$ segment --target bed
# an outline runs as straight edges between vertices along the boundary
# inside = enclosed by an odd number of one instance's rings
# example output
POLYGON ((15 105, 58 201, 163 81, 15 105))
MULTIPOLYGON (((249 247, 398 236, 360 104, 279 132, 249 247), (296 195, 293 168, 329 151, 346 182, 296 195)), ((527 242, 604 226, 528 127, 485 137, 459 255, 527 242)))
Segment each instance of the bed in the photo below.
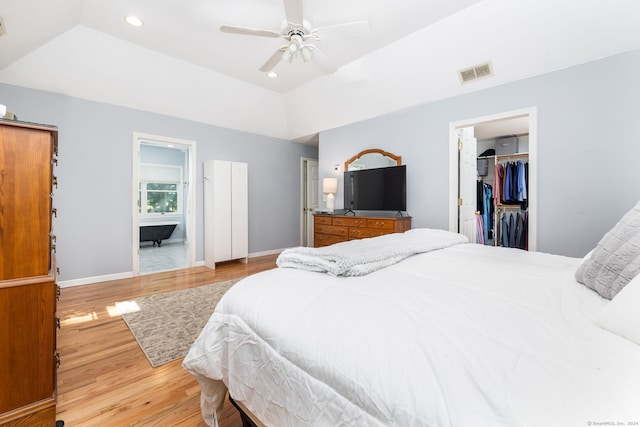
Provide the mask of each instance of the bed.
MULTIPOLYGON (((201 386, 201 407, 205 423, 215 426, 227 393, 253 417, 268 426, 549 426, 640 425, 640 338, 633 332, 639 329, 640 278, 631 280, 610 300, 576 280, 576 272, 590 269, 601 245, 584 259, 465 243, 457 234, 435 230, 412 230, 403 234, 429 241, 451 237, 451 244, 426 245, 386 263, 374 255, 376 267, 352 272, 353 262, 340 272, 326 270, 326 258, 314 264, 307 249, 299 248, 299 267, 279 261, 280 268, 249 276, 228 290, 183 362, 184 368, 196 376, 201 386)), ((337 244, 361 257, 394 245, 384 236, 353 245, 349 242, 337 244)))

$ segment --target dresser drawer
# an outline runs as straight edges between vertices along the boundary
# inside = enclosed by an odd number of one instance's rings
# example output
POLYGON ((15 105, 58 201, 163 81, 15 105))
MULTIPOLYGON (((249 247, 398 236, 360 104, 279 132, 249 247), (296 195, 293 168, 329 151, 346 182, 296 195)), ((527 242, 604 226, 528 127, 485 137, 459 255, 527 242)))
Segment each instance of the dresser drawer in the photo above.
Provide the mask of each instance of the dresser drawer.
POLYGON ((314 216, 314 223, 315 225, 320 224, 332 225, 332 218, 328 216, 316 216, 318 215, 314 216))
POLYGON ((376 218, 374 219, 368 219, 367 222, 367 228, 393 230, 395 225, 395 221, 392 219, 388 219, 376 218))
POLYGON ((335 226, 329 225, 319 224, 315 226, 315 233, 333 235, 347 237, 349 234, 349 228, 345 226, 335 226))
POLYGON ((316 233, 314 237, 314 246, 319 247, 331 245, 336 243, 343 242, 348 240, 346 236, 338 236, 326 234, 318 234, 316 233))
POLYGON ((336 217, 337 218, 333 218, 333 225, 353 227, 366 227, 366 220, 358 218, 354 218, 336 217))
POLYGON ((393 230, 382 229, 362 228, 351 228, 349 232, 349 239, 358 239, 374 237, 393 233, 393 230))
POLYGON ((371 217, 355 216, 333 215, 314 215, 314 246, 318 247, 325 246, 345 241, 379 236, 396 232, 403 232, 411 228, 411 217, 405 217, 396 218, 390 217, 371 217))

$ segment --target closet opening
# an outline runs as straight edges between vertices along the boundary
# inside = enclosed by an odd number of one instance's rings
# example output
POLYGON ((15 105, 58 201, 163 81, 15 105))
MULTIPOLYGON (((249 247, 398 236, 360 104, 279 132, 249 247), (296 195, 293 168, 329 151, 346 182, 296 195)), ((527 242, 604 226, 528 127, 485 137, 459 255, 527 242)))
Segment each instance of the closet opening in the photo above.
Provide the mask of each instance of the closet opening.
POLYGON ((535 107, 494 115, 450 123, 450 194, 449 229, 466 235, 471 242, 488 245, 503 246, 535 251, 537 246, 537 120, 535 107))

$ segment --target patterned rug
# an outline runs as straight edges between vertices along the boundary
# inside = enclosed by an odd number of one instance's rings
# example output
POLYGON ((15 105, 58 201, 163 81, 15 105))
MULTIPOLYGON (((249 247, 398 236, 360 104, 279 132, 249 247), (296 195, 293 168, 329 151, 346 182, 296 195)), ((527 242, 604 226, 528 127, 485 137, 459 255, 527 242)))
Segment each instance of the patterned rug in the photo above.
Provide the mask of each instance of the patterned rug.
POLYGON ((184 357, 213 312, 216 305, 222 296, 238 279, 224 282, 177 291, 143 297, 130 301, 116 303, 116 308, 128 326, 152 366, 156 367, 174 360, 184 357))

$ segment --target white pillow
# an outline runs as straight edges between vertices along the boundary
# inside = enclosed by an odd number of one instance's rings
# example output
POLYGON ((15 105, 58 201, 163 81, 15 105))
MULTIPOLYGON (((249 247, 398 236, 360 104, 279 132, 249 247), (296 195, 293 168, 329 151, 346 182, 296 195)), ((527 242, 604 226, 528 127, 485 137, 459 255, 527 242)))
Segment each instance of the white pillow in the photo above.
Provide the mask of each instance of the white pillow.
POLYGON ((604 235, 591 255, 578 268, 575 273, 576 280, 599 294, 603 297, 610 300, 633 278, 640 273, 640 201, 631 210, 627 212, 615 226, 604 235))
POLYGON ((598 313, 595 319, 595 323, 602 328, 621 336, 640 345, 640 275, 637 275, 598 313))

